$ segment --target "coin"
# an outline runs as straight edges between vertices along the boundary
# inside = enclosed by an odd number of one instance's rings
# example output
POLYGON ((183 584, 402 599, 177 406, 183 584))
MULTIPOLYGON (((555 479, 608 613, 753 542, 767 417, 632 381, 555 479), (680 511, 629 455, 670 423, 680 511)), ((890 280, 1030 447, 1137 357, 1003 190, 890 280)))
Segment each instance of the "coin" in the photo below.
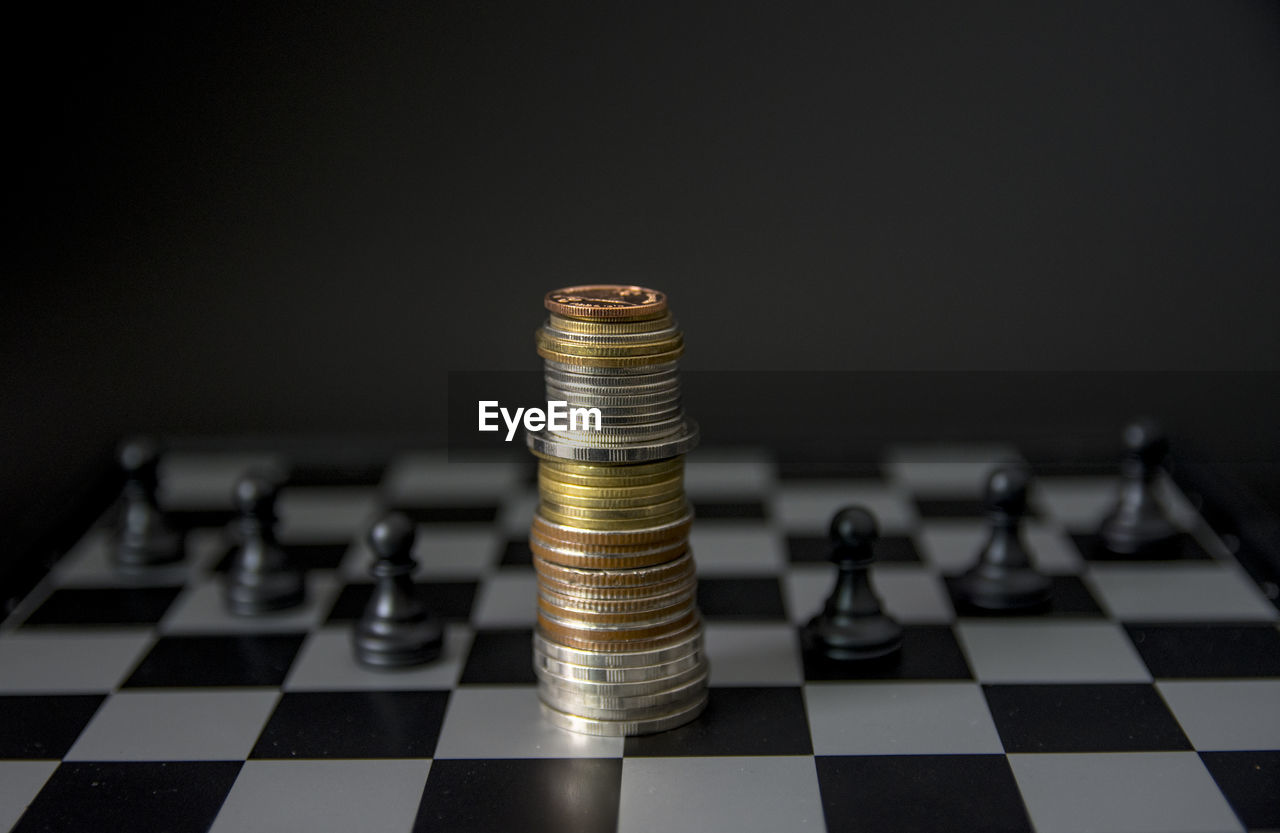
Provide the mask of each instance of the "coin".
POLYGON ((678 476, 666 478, 649 483, 621 485, 616 486, 599 484, 585 485, 562 481, 550 476, 548 471, 539 472, 538 481, 539 487, 557 495, 599 499, 606 498, 621 498, 650 497, 667 494, 671 492, 683 492, 683 478, 678 476))
POLYGON ((687 453, 698 444, 699 432, 696 423, 686 417, 680 430, 667 437, 651 441, 636 441, 631 443, 615 445, 591 445, 560 437, 546 431, 526 432, 526 443, 536 454, 586 463, 619 464, 640 463, 662 460, 687 453))
POLYGON ((591 321, 582 319, 562 317, 552 313, 548 318, 545 326, 556 331, 582 335, 627 335, 652 332, 674 327, 674 321, 669 313, 652 318, 638 321, 591 321))
POLYGON ((674 546, 637 554, 614 554, 600 555, 576 552, 567 549, 544 546, 536 538, 530 537, 530 548, 534 555, 551 564, 587 569, 604 570, 608 569, 615 570, 641 568, 669 563, 673 557, 681 555, 687 547, 687 543, 679 542, 674 546))
POLYGON ((546 560, 535 554, 533 560, 535 570, 541 575, 545 575, 567 583, 598 587, 642 587, 694 575, 694 562, 690 553, 686 552, 676 558, 653 566, 630 568, 608 569, 562 566, 546 560))
POLYGON ((649 694, 613 696, 591 694, 584 691, 574 691, 539 680, 539 693, 553 706, 560 706, 566 711, 588 717, 616 719, 620 717, 635 718, 654 715, 664 712, 671 704, 688 700, 691 695, 700 693, 706 688, 707 674, 705 669, 699 669, 699 673, 674 688, 649 694))
POLYGON ((692 515, 688 513, 668 523, 610 531, 586 529, 557 523, 535 513, 532 526, 533 532, 549 540, 570 543, 595 544, 607 546, 653 544, 687 536, 692 520, 692 515))
POLYGON ((697 668, 705 662, 704 657, 696 650, 681 657, 657 664, 628 668, 605 668, 578 665, 557 660, 535 649, 535 668, 562 679, 592 683, 628 683, 662 679, 697 668))
POLYGON ((687 667, 673 671, 670 666, 660 666, 657 670, 669 672, 649 679, 633 680, 595 680, 557 674, 541 661, 535 662, 535 675, 540 682, 563 689, 569 696, 580 696, 614 698, 643 696, 657 694, 675 689, 698 678, 706 676, 707 667, 691 657, 687 667))
POLYGON ((707 706, 707 696, 704 690, 697 699, 663 714, 641 719, 595 719, 554 709, 543 702, 541 706, 544 715, 551 724, 582 734, 605 737, 623 737, 657 733, 681 726, 697 718, 707 706))
POLYGON ((700 622, 697 611, 693 610, 669 623, 641 628, 627 629, 587 629, 563 625, 552 621, 539 611, 536 622, 546 638, 567 646, 591 651, 620 652, 642 651, 674 644, 681 641, 700 629, 700 622))
POLYGON ((598 321, 629 321, 656 318, 667 312, 667 299, 664 293, 651 289, 630 285, 581 285, 551 291, 544 297, 544 305, 551 313, 565 317, 598 321))

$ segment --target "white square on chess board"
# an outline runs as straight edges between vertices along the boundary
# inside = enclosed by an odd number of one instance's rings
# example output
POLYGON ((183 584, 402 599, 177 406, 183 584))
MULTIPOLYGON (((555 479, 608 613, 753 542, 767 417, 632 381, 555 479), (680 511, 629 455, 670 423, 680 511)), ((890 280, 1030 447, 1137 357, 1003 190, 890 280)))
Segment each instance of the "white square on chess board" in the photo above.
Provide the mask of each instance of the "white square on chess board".
POLYGON ((896 447, 887 454, 886 471, 892 481, 909 489, 912 494, 923 497, 938 496, 955 498, 960 497, 978 498, 983 495, 989 476, 994 469, 1003 464, 1025 462, 1020 454, 1010 446, 1000 445, 923 445, 896 447))
POLYGON ((876 517, 882 535, 908 533, 918 523, 914 503, 909 492, 878 480, 855 480, 841 481, 819 480, 794 480, 785 482, 773 499, 771 514, 784 532, 792 534, 827 535, 834 513, 849 505, 862 505, 876 517))
POLYGON ((444 453, 415 453, 398 456, 384 477, 383 493, 389 503, 404 505, 428 505, 442 502, 446 505, 469 501, 492 502, 519 485, 524 469, 519 463, 507 460, 483 461, 450 461, 444 453))
POLYGON ((280 697, 278 689, 123 691, 111 695, 94 716, 65 756, 64 760, 95 761, 239 760, 247 758, 280 697))
POLYGON ((625 739, 620 737, 596 737, 570 732, 556 726, 544 718, 535 688, 531 686, 463 686, 451 693, 435 753, 435 758, 519 758, 622 757, 625 739))
POLYGON ((985 683, 1092 683, 1151 682, 1152 676, 1118 623, 1105 621, 1020 621, 1014 624, 1008 622, 961 621, 955 629, 977 679, 985 683))
POLYGON ((1127 621, 1276 620, 1278 613, 1239 567, 1224 563, 1205 562, 1188 564, 1140 565, 1097 564, 1093 566, 1087 578, 1099 600, 1114 618, 1127 621))
POLYGON ((310 833, 348 833, 361 830, 410 830, 432 762, 425 760, 318 760, 246 761, 211 828, 211 833, 237 833, 241 831, 306 831, 310 833))
POLYGON ((823 831, 823 811, 815 767, 810 756, 745 757, 627 758, 623 760, 621 797, 617 833, 637 833, 696 829, 701 833, 771 833, 775 831, 823 831))
POLYGON ((1004 751, 980 685, 966 682, 862 682, 852 683, 809 682, 804 688, 814 751, 818 755, 996 754, 1004 751))

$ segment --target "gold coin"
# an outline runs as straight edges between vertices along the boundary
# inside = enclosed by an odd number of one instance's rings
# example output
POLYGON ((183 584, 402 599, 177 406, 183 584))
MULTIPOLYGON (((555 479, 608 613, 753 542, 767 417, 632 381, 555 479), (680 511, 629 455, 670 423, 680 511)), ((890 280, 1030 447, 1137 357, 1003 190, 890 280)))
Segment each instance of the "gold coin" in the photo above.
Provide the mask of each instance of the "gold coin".
POLYGON ((633 285, 580 285, 550 291, 544 298, 544 305, 551 313, 565 317, 594 321, 631 321, 656 318, 665 315, 668 307, 666 295, 660 291, 633 285))
POLYGON ((617 544, 585 543, 578 541, 568 541, 558 538, 545 536, 542 531, 536 528, 531 528, 528 538, 531 543, 562 552, 579 556, 583 555, 616 557, 621 556, 633 556, 642 557, 662 552, 671 551, 679 547, 687 545, 687 535, 672 535, 664 539, 638 544, 617 544))
POLYGON ((674 351, 683 347, 683 336, 679 335, 659 340, 623 345, 597 345, 556 338, 547 334, 546 329, 540 329, 535 332, 535 341, 538 346, 553 352, 582 357, 611 357, 650 356, 674 351))
POLYGON ((535 513, 531 528, 538 534, 550 540, 585 544, 616 545, 640 544, 669 541, 677 537, 686 537, 692 522, 692 513, 687 513, 664 523, 653 522, 645 526, 636 525, 620 527, 611 530, 586 528, 579 525, 561 523, 557 520, 535 513))
POLYGON ((610 322, 585 320, 560 316, 551 314, 544 326, 550 330, 579 335, 600 335, 607 336, 640 334, 659 331, 675 327, 675 322, 669 312, 655 318, 632 322, 622 321, 610 322))
POLYGON ((683 510, 686 504, 682 495, 659 503, 651 503, 635 507, 579 507, 556 502, 543 494, 539 509, 550 510, 543 514, 553 514, 565 517, 587 520, 648 520, 683 510))
POLYGON ((687 514, 687 509, 682 508, 674 511, 668 515, 642 519, 584 518, 559 514, 553 510, 540 510, 548 520, 564 525, 574 526, 584 531, 599 532, 609 532, 630 531, 647 527, 654 524, 664 524, 674 522, 687 514))
POLYGON ((537 354, 545 359, 563 364, 586 367, 616 368, 631 367, 643 367, 671 362, 679 358, 684 352, 683 346, 667 352, 643 356, 599 357, 583 357, 552 350, 538 345, 537 354))
POLYGON ((541 544, 537 539, 531 538, 529 545, 534 554, 549 562, 565 566, 593 569, 628 569, 663 564, 683 554, 688 545, 684 541, 675 546, 639 554, 604 555, 573 553, 562 548, 548 547, 541 544))
POLYGON ((695 564, 691 555, 687 552, 670 561, 652 566, 624 569, 594 569, 557 565, 534 554, 533 565, 540 578, 547 578, 574 586, 607 588, 614 587, 642 588, 651 587, 673 581, 685 580, 695 575, 695 564))
POLYGON ((571 507, 575 509, 635 509, 643 507, 662 505, 674 500, 678 500, 684 497, 683 487, 677 487, 657 494, 626 497, 589 497, 576 494, 566 494, 547 489, 541 490, 542 498, 558 506, 571 507))
POLYGON ((566 482, 552 478, 540 473, 538 480, 539 488, 559 496, 601 499, 606 498, 616 498, 621 499, 643 497, 650 497, 683 490, 683 478, 678 476, 636 485, 582 485, 566 482))

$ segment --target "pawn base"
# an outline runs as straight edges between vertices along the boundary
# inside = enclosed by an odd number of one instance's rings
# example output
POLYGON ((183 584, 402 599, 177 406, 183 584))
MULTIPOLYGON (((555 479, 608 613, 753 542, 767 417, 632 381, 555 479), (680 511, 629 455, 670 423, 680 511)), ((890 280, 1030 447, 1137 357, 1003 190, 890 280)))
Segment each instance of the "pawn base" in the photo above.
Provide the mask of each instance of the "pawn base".
POLYGON ((1158 516, 1143 518, 1133 521, 1113 515, 1105 518, 1100 527, 1100 537, 1107 550, 1118 555, 1155 555, 1163 551, 1178 534, 1178 530, 1165 518, 1158 516))
POLYGON ((805 648, 820 653, 830 659, 841 661, 853 661, 872 660, 888 656, 898 651, 902 646, 903 629, 896 621, 882 614, 858 618, 840 617, 829 618, 820 614, 809 621, 802 633, 805 648))
POLYGON ((288 609, 300 606, 306 601, 306 587, 303 575, 299 572, 286 572, 254 577, 252 582, 239 582, 233 578, 229 580, 226 592, 226 606, 229 612, 238 616, 254 616, 288 609))
POLYGON ((122 538, 117 544, 112 553, 113 564, 119 569, 126 571, 139 571, 154 567, 169 565, 182 561, 185 556, 184 536, 176 532, 168 531, 162 534, 152 534, 142 539, 122 538))
POLYGON ((424 664, 439 657, 443 649, 443 626, 436 617, 428 617, 414 621, 389 622, 363 619, 358 622, 353 632, 353 646, 355 658, 363 665, 380 668, 403 667, 424 664))
POLYGON ((1052 583, 1050 578, 1028 567, 995 570, 973 569, 962 575, 957 582, 957 594, 963 602, 976 608, 993 611, 1023 610, 1042 607, 1048 604, 1052 596, 1052 583))

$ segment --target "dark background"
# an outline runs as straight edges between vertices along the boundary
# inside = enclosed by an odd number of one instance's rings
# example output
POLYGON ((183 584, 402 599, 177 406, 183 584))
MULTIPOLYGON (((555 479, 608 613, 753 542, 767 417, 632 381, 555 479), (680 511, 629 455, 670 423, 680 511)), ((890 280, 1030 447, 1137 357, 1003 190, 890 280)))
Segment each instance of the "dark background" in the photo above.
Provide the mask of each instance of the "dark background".
POLYGON ((710 441, 830 445, 828 454, 853 454, 891 438, 996 437, 1092 451, 1113 449, 1120 422, 1140 409, 1156 414, 1193 445, 1239 469, 1264 492, 1280 443, 1280 284, 1280 6, 1271 1, 1000 3, 775 4, 421 3, 343 9, 225 4, 131 12, 53 8, 7 25, 10 263, 3 315, 2 562, 75 498, 121 434, 284 436, 341 444, 359 436, 444 444, 448 372, 536 370, 532 336, 547 289, 580 282, 637 282, 666 290, 689 340, 689 402, 710 441), (779 417, 818 414, 802 433, 779 417), (768 407, 742 409, 744 390, 768 407))

